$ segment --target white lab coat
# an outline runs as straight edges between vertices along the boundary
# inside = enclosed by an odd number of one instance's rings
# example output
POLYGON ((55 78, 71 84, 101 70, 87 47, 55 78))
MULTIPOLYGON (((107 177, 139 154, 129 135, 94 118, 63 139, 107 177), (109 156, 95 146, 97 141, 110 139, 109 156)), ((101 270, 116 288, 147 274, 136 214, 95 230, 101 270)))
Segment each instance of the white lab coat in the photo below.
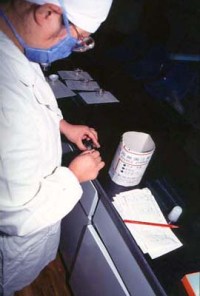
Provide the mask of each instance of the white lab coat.
POLYGON ((71 211, 82 195, 82 189, 77 179, 69 169, 61 166, 61 143, 59 125, 62 116, 54 96, 38 64, 29 62, 19 49, 0 31, 0 295, 10 295, 11 291, 17 290, 30 283, 47 263, 55 258, 59 242, 60 220, 71 211))

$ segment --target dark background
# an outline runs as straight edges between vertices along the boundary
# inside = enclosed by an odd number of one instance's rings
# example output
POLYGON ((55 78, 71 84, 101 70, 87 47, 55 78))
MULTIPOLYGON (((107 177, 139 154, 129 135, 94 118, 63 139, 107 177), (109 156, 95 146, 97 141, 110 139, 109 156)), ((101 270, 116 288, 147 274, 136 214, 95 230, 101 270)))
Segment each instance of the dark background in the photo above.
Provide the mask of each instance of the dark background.
MULTIPOLYGON (((110 164, 123 132, 130 130, 140 131, 149 133, 155 141, 156 150, 145 175, 143 181, 152 184, 157 180, 166 179, 178 196, 175 201, 183 207, 183 213, 179 221, 181 225, 179 232, 184 247, 163 258, 161 264, 159 260, 153 260, 154 270, 158 269, 159 276, 165 278, 166 286, 171 282, 171 277, 181 278, 185 273, 200 270, 200 256, 199 252, 200 242, 200 90, 199 86, 200 26, 200 0, 181 1, 169 0, 152 0, 134 1, 114 0, 113 5, 107 20, 94 35, 96 46, 92 51, 80 54, 73 54, 66 60, 62 60, 54 63, 48 73, 54 73, 58 70, 72 70, 79 68, 89 72, 102 88, 111 92, 120 100, 120 104, 94 105, 86 105, 79 96, 67 101, 59 100, 58 102, 65 118, 72 123, 83 123, 94 127, 98 130, 102 156, 107 165, 100 174, 99 179, 102 184, 106 184, 110 164), (181 54, 182 59, 178 61, 169 58, 172 53, 181 54), (163 89, 163 82, 168 82, 163 89), (167 275, 169 269, 174 271, 167 275)), ((178 295, 178 292, 172 292, 168 285, 169 295, 178 295)))
MULTIPOLYGON (((200 158, 200 97, 199 84, 200 48, 200 4, 198 0, 184 1, 167 0, 161 1, 157 0, 149 1, 132 1, 114 0, 108 19, 93 36, 96 42, 95 48, 87 53, 77 54, 72 54, 68 59, 59 61, 53 64, 50 70, 51 74, 58 70, 67 70, 79 68, 89 72, 94 79, 98 81, 101 87, 113 93, 120 101, 120 106, 86 106, 80 103, 80 99, 76 100, 75 105, 81 105, 85 116, 81 119, 81 112, 70 113, 66 107, 66 117, 75 123, 79 120, 90 121, 89 123, 101 127, 103 118, 105 128, 110 122, 111 114, 117 131, 120 127, 122 133, 128 127, 136 128, 154 134, 158 143, 157 152, 166 166, 170 174, 177 176, 176 180, 191 199, 195 195, 196 203, 193 210, 199 212, 200 182, 199 174, 200 158), (147 85, 161 80, 164 76, 168 77, 170 71, 175 73, 166 90, 166 97, 164 92, 158 97, 156 91, 157 84, 152 92, 148 91, 147 85), (178 61, 171 61, 167 56, 172 53, 182 54, 184 60, 178 61), (181 64, 182 78, 176 76, 176 66, 181 64), (188 56, 192 58, 194 54, 199 61, 187 61, 188 56), (167 65, 163 72, 159 71, 162 64, 167 65), (103 111, 105 112, 104 116, 95 117, 103 111), (148 57, 149 52, 153 52, 152 56, 148 57), (177 94, 174 98, 173 90, 177 94)), ((103 133, 109 136, 111 127, 107 126, 103 133)), ((65 114, 65 107, 62 112, 65 114)))

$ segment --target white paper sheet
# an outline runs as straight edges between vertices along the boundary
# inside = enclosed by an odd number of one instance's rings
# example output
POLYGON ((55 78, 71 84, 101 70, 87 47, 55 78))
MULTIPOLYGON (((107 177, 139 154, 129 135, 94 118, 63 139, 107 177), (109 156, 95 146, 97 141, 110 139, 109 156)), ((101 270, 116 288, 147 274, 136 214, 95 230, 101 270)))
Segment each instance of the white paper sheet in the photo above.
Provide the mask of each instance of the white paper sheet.
POLYGON ((71 80, 65 80, 65 82, 67 86, 68 87, 72 90, 87 91, 94 91, 100 88, 97 82, 90 80, 81 81, 71 80))
POLYGON ((68 71, 62 70, 58 71, 58 73, 63 80, 69 80, 67 79, 72 80, 93 80, 89 73, 86 72, 82 70, 78 69, 73 71, 68 71))
POLYGON ((113 103, 118 103, 119 101, 116 97, 109 92, 107 91, 103 91, 103 94, 99 94, 99 91, 95 91, 97 92, 80 92, 79 94, 82 98, 87 104, 96 104, 113 103))
POLYGON ((52 92, 53 90, 55 96, 57 99, 71 97, 77 95, 63 83, 59 80, 57 80, 53 82, 52 81, 48 81, 49 84, 52 89, 52 92))
MULTIPOLYGON (((123 192, 115 196, 113 203, 116 209, 119 213, 123 220, 132 220, 148 222, 153 222, 158 223, 167 224, 167 222, 150 190, 147 188, 142 189, 137 189, 123 192)), ((149 253, 152 259, 156 258, 165 254, 182 246, 182 244, 170 228, 154 226, 146 225, 140 225, 136 224, 126 223, 126 225, 143 252, 145 253, 149 253)))

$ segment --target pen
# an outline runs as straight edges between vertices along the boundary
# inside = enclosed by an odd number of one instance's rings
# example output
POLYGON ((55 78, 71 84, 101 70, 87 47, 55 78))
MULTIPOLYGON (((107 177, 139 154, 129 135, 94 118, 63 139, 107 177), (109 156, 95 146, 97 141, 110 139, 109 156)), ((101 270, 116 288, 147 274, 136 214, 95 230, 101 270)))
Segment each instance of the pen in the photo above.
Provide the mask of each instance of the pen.
POLYGON ((138 224, 143 225, 156 226, 160 227, 175 228, 179 228, 179 226, 171 224, 164 224, 160 223, 148 222, 141 221, 131 220, 122 220, 126 223, 138 224))

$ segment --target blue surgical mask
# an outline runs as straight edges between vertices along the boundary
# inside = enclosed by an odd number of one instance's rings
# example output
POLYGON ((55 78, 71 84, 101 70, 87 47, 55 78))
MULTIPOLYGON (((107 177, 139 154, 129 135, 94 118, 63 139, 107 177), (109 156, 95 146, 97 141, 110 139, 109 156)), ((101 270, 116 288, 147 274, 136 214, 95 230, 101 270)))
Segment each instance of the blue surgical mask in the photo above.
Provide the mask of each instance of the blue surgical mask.
POLYGON ((24 53, 29 60, 33 62, 42 63, 40 64, 47 63, 51 63, 57 60, 62 59, 67 57, 71 54, 77 43, 77 39, 71 36, 69 27, 69 23, 64 10, 63 19, 67 32, 67 36, 55 45, 47 49, 34 48, 27 45, 23 39, 21 37, 16 31, 14 27, 5 14, 0 9, 0 16, 2 16, 12 31, 22 47, 24 48, 24 53))

